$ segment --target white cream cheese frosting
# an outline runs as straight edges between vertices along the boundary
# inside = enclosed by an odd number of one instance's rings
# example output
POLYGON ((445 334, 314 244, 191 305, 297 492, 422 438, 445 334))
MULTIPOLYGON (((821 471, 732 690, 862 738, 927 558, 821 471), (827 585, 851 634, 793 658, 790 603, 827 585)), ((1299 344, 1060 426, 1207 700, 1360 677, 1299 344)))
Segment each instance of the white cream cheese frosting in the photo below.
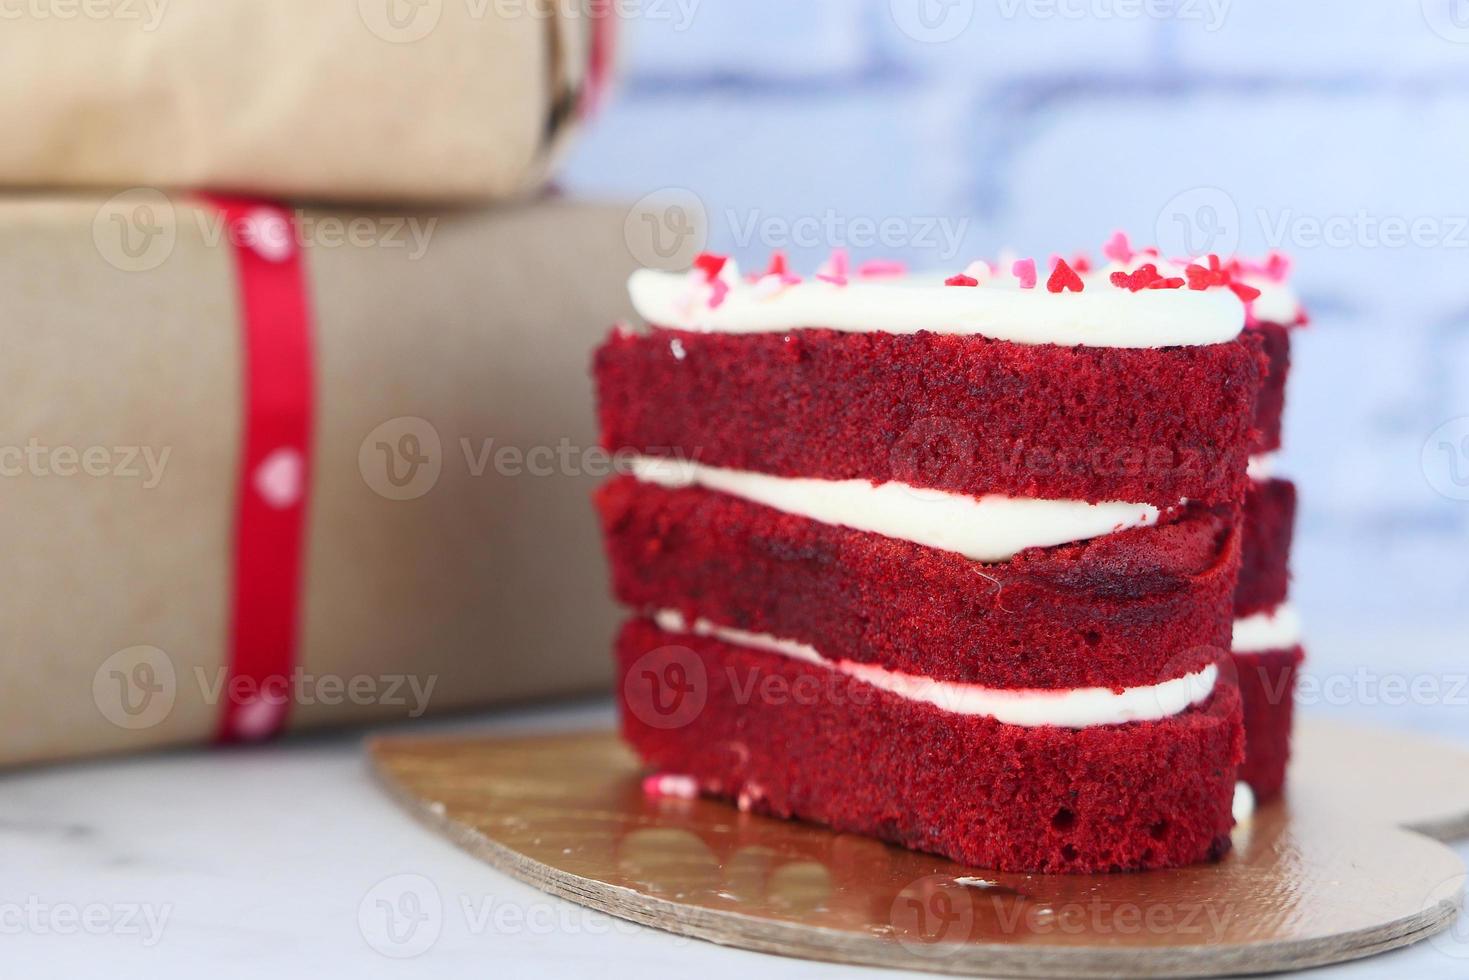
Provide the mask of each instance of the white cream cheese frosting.
POLYGON ((1237 653, 1257 653, 1266 651, 1288 649, 1299 644, 1302 638, 1302 627, 1298 612, 1288 603, 1284 603, 1272 610, 1235 620, 1233 628, 1233 650, 1237 653))
POLYGON ((638 480, 672 488, 700 486, 826 524, 852 528, 955 553, 980 562, 1005 562, 1027 548, 1048 547, 1095 538, 1121 530, 1154 525, 1160 516, 1157 508, 1146 504, 1118 502, 1094 504, 1088 502, 988 495, 980 497, 916 487, 897 481, 878 484, 859 479, 841 481, 782 477, 704 465, 683 459, 641 456, 631 459, 630 470, 638 480))
POLYGON ((1247 277, 1246 283, 1260 291, 1260 295, 1250 304, 1250 313, 1254 320, 1275 323, 1287 326, 1292 326, 1298 323, 1304 311, 1301 301, 1295 292, 1285 283, 1262 277, 1247 277))
POLYGON ((804 328, 823 328, 846 332, 916 333, 922 331, 959 335, 976 335, 1023 344, 1131 348, 1208 345, 1226 342, 1240 335, 1246 320, 1245 305, 1229 290, 1162 289, 1133 292, 1105 281, 1091 282, 1083 292, 1050 293, 1043 284, 1023 289, 1013 277, 997 277, 975 287, 949 286, 934 278, 882 277, 835 282, 820 279, 791 281, 772 275, 753 282, 741 278, 730 261, 720 275, 717 290, 698 273, 678 274, 645 269, 632 274, 628 289, 638 314, 651 325, 697 332, 744 334, 781 332, 804 328))
POLYGON ((1217 684, 1218 670, 1212 663, 1199 671, 1154 685, 1123 689, 1120 693, 1103 687, 1059 690, 989 688, 974 684, 944 681, 889 670, 875 665, 825 659, 814 647, 795 641, 716 625, 702 618, 690 624, 680 612, 667 610, 656 613, 655 620, 663 631, 711 637, 732 644, 779 655, 829 669, 906 700, 925 703, 955 714, 990 717, 1004 724, 1026 727, 1051 726, 1076 729, 1143 721, 1156 721, 1171 717, 1207 700, 1217 684))

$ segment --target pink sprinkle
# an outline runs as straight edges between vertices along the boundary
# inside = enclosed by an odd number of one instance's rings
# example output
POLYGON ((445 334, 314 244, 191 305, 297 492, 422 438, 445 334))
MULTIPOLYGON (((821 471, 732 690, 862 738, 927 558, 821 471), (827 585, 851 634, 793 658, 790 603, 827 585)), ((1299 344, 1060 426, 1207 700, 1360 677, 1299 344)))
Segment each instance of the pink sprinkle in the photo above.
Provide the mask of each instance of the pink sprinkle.
POLYGON ((831 259, 833 273, 837 276, 844 278, 848 277, 850 273, 850 260, 849 253, 844 249, 834 249, 831 259))
POLYGON ((993 271, 990 265, 983 260, 976 260, 967 267, 964 274, 982 284, 988 281, 993 276, 993 271))
POLYGON ((1104 244, 1102 251, 1104 256, 1116 262, 1125 264, 1131 261, 1133 254, 1128 237, 1125 233, 1119 230, 1104 244))
POLYGON ((850 257, 846 249, 834 249, 829 260, 819 270, 818 278, 828 276, 834 279, 846 280, 850 275, 850 257))
POLYGON ((661 773, 647 776, 642 782, 642 790, 647 797, 666 797, 684 799, 695 799, 698 795, 698 784, 692 776, 661 773))
POLYGON ((819 281, 843 287, 848 285, 849 281, 845 275, 832 275, 819 273, 814 277, 819 281))
POLYGON ((764 299, 777 295, 790 286, 798 284, 802 281, 800 277, 788 273, 786 274, 767 274, 761 277, 754 286, 753 293, 757 298, 764 299))
POLYGON ((780 276, 767 274, 758 279, 754 284, 752 292, 756 298, 763 299, 771 297, 782 291, 784 287, 780 276))
POLYGON ((857 273, 860 278, 896 277, 907 275, 907 268, 904 263, 892 260, 872 260, 862 263, 858 268, 857 273))
POLYGON ((1020 287, 1026 289, 1031 289, 1035 288, 1038 278, 1035 260, 1028 258, 1016 261, 1013 266, 1012 273, 1019 281, 1020 287))
POLYGON ((777 276, 783 276, 787 275, 789 271, 787 258, 782 251, 777 250, 772 252, 770 262, 767 270, 766 275, 777 276))
POLYGON ((977 287, 979 284, 979 280, 973 277, 961 274, 949 278, 945 280, 945 285, 952 287, 977 287))
POLYGON ((712 291, 709 303, 709 309, 716 309, 723 305, 731 290, 729 284, 722 279, 715 279, 710 283, 712 291))
POLYGON ((1279 251, 1270 253, 1264 266, 1263 272, 1271 281, 1282 282, 1289 276, 1292 264, 1290 257, 1279 251))

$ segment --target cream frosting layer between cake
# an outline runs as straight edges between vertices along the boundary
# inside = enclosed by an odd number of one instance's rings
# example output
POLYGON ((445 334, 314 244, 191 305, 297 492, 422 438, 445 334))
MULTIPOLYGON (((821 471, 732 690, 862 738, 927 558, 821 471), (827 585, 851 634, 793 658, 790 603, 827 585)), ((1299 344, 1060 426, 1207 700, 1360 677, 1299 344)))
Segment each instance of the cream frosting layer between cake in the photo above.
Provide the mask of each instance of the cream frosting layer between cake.
POLYGON ((1299 644, 1302 638, 1302 627, 1300 618, 1293 606, 1288 603, 1283 603, 1271 610, 1235 620, 1233 628, 1233 639, 1232 648, 1235 653, 1256 653, 1268 651, 1289 649, 1299 644))
POLYGON ((1042 286, 1023 290, 1013 278, 998 277, 978 287, 949 286, 929 278, 888 277, 852 280, 842 284, 817 280, 786 283, 773 276, 751 283, 738 275, 730 262, 720 277, 720 297, 711 296, 712 285, 693 275, 639 269, 629 280, 629 294, 639 315, 651 325, 695 332, 724 333, 767 333, 809 328, 900 334, 926 332, 980 336, 1023 344, 1128 348, 1213 345, 1235 339, 1246 325, 1245 305, 1228 290, 1143 290, 1135 293, 1104 282, 1090 285, 1082 292, 1052 293, 1042 286))
POLYGON ((1273 452, 1265 454, 1251 456, 1248 461, 1248 475, 1252 480, 1261 481, 1273 478, 1277 469, 1279 454, 1273 452))
POLYGON ((1050 726, 1075 729, 1161 720, 1181 713, 1209 699, 1218 680, 1218 668, 1211 664, 1199 671, 1153 685, 1115 691, 1101 687, 1060 690, 1003 689, 946 681, 892 671, 875 665, 825 659, 814 647, 793 640, 721 626, 701 618, 691 623, 675 609, 657 612, 653 619, 666 633, 699 635, 817 665, 907 700, 923 702, 956 714, 990 717, 1004 724, 1026 727, 1050 726))
POLYGON ((978 562, 1005 562, 1027 548, 1048 547, 1095 538, 1121 530, 1154 525, 1160 516, 1157 508, 1141 503, 1052 500, 991 495, 977 497, 912 486, 897 481, 878 484, 859 479, 838 481, 806 478, 790 478, 703 465, 686 459, 640 456, 631 460, 631 473, 639 480, 672 488, 701 486, 825 524, 842 526, 959 554, 978 562))

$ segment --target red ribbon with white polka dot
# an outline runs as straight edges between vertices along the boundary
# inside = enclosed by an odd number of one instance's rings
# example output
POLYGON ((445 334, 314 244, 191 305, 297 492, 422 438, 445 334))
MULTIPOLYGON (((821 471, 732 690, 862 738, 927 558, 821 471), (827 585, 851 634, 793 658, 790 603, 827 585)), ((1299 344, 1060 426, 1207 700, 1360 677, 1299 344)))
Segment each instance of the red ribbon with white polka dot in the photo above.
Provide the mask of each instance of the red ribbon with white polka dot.
POLYGON ((589 10, 592 29, 587 58, 587 74, 579 112, 583 118, 590 118, 596 115, 603 105, 610 90, 614 64, 618 29, 617 12, 610 0, 590 0, 589 10))
POLYGON ((222 220, 222 238, 233 252, 237 274, 243 361, 243 426, 235 527, 228 670, 217 736, 223 742, 252 741, 270 737, 282 729, 289 714, 292 677, 297 656, 314 411, 313 325, 303 258, 292 213, 278 206, 255 200, 210 195, 206 199, 222 220))

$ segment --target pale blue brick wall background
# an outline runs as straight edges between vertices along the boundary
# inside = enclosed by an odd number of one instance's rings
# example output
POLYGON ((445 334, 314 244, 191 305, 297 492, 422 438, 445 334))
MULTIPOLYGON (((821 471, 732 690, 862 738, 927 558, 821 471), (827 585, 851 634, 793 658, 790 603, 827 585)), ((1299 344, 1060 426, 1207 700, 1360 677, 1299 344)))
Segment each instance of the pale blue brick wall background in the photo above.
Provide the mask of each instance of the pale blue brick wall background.
MULTIPOLYGON (((1469 419, 1433 436, 1445 423, 1469 417, 1469 0, 642 0, 629 3, 622 89, 570 161, 562 182, 577 193, 636 197, 670 187, 691 190, 708 214, 712 247, 758 263, 777 244, 808 266, 832 246, 954 269, 1007 245, 1046 255, 1059 244, 1095 246, 1115 227, 1181 251, 1186 233, 1218 250, 1286 248, 1298 259, 1296 281, 1317 320, 1299 339, 1284 464, 1305 494, 1296 566, 1298 600, 1310 620, 1320 665, 1410 661, 1441 674, 1469 664, 1469 499, 1469 458, 1469 419), (887 220, 887 248, 862 237, 887 220), (803 245, 785 240, 792 229, 812 232, 803 245)), ((1442 712, 1413 716, 1412 724, 1452 724, 1442 712)))

